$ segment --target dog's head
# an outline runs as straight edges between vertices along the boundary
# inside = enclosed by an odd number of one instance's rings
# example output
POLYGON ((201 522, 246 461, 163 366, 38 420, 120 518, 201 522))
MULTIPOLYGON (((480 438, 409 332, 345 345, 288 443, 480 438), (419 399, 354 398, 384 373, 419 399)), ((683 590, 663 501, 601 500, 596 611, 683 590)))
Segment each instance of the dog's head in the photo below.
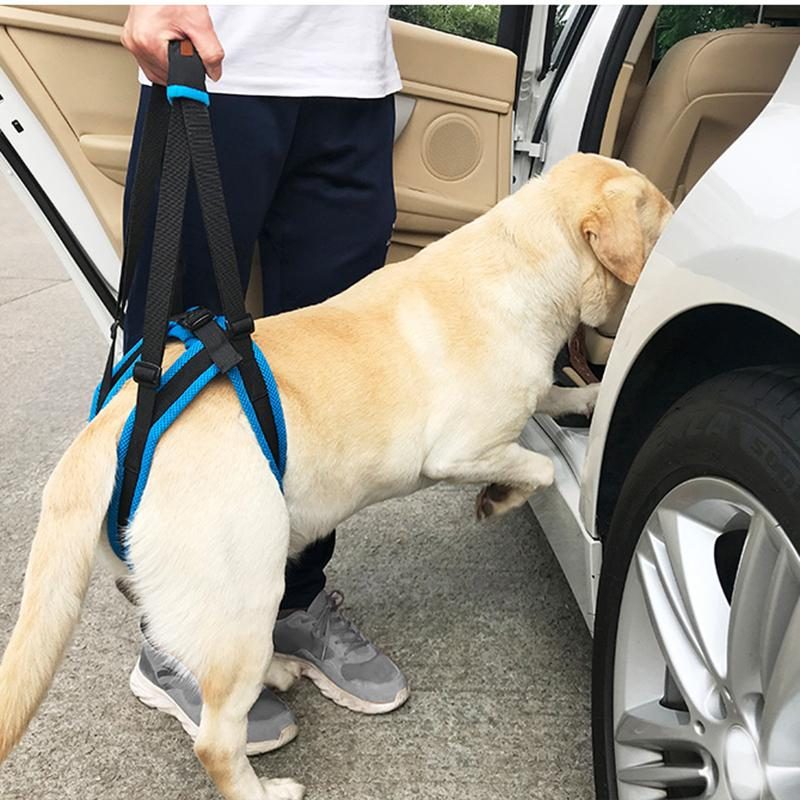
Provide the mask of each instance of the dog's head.
POLYGON ((647 178, 621 161, 590 154, 576 154, 559 163, 548 175, 548 180, 557 187, 570 232, 578 241, 582 256, 581 321, 593 327, 600 326, 616 314, 629 295, 628 288, 635 284, 653 247, 673 212, 671 203, 647 178))

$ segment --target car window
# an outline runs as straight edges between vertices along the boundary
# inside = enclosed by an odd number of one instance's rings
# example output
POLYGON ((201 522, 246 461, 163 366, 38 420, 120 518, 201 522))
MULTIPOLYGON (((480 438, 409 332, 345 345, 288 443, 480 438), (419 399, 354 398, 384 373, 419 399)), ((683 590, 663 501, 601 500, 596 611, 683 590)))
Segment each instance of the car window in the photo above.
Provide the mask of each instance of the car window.
POLYGON ((564 49, 565 44, 569 37, 569 30, 578 16, 578 12, 582 6, 574 5, 556 5, 555 17, 552 32, 551 67, 557 64, 564 49))
POLYGON ((470 39, 495 44, 497 40, 501 6, 497 5, 391 5, 390 16, 395 19, 449 33, 470 39))
POLYGON ((666 5, 661 7, 655 23, 655 62, 659 62, 668 49, 683 39, 696 34, 739 27, 759 21, 759 6, 736 6, 728 5, 710 6, 666 5))

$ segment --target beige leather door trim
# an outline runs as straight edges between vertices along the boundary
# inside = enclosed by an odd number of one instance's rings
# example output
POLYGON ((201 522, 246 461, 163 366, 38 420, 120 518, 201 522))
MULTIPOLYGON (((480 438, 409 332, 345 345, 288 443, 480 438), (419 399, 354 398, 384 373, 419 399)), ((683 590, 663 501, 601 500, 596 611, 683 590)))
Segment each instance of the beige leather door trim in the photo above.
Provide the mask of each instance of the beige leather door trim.
POLYGON ((511 103, 483 96, 470 94, 450 89, 409 80, 403 78, 403 93, 435 100, 445 101, 451 104, 489 111, 494 113, 505 114, 511 110, 511 103))
POLYGON ((612 157, 614 144, 616 140, 623 106, 634 71, 634 65, 627 63, 623 63, 613 90, 605 122, 598 154, 612 157))
POLYGON ((414 212, 426 216, 436 217, 461 222, 468 222, 488 210, 491 206, 480 206, 461 202, 451 198, 430 193, 403 186, 398 186, 396 192, 398 209, 404 211, 413 209, 414 212))
POLYGON ((59 13, 46 12, 24 8, 0 5, 0 24, 18 28, 39 30, 52 33, 110 42, 119 43, 122 30, 121 26, 102 22, 65 16, 59 13))
POLYGON ((512 53, 492 45, 393 20, 392 27, 394 48, 401 70, 403 81, 445 88, 449 91, 502 101, 509 105, 514 101, 516 69, 516 59, 512 53), (484 62, 486 68, 482 70, 468 69, 463 65, 484 62))
POLYGON ((124 187, 128 161, 131 145, 132 137, 125 135, 97 134, 84 134, 78 139, 82 150, 88 159, 92 163, 105 174, 120 185, 124 187))
POLYGON ((29 5, 19 4, 17 8, 76 18, 82 20, 94 21, 119 26, 123 26, 127 17, 129 6, 123 4, 111 5, 79 4, 29 5))

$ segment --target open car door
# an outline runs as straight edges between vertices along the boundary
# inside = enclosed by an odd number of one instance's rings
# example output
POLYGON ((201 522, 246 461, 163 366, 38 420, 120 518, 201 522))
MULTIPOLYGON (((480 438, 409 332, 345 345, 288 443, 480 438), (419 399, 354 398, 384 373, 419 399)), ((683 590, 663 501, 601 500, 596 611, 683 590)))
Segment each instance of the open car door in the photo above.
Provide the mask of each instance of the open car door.
MULTIPOLYGON (((122 246, 122 198, 138 92, 135 62, 119 42, 127 6, 56 5, 48 6, 0 6, 0 164, 36 216, 43 222, 68 270, 104 331, 109 323, 122 246)), ((388 260, 406 259, 427 244, 481 214, 510 192, 515 94, 518 82, 517 59, 512 50, 393 20, 394 44, 403 80, 403 90, 397 97, 397 124, 394 161, 398 214, 388 260)), ((529 40, 545 33, 517 10, 516 18, 525 22, 525 30, 513 31, 517 49, 522 53, 529 40)))

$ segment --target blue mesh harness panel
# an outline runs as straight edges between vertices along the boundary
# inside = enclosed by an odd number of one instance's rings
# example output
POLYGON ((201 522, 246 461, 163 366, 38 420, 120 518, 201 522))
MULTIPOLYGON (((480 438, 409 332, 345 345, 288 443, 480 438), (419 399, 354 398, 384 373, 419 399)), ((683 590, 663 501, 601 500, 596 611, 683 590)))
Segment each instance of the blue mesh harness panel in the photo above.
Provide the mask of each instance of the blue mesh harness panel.
MULTIPOLYGON (((278 452, 273 454, 267 442, 238 368, 234 367, 227 372, 258 443, 281 489, 286 466, 286 428, 278 388, 267 360, 254 341, 254 354, 266 387, 278 437, 278 452)), ((213 362, 190 383, 155 422, 149 432, 127 524, 133 519, 146 485, 158 441, 171 424, 220 371, 213 362)), ((111 548, 121 560, 128 562, 128 551, 123 532, 119 528, 119 512, 125 460, 134 426, 135 407, 128 416, 117 446, 117 465, 115 485, 107 518, 107 532, 111 548)), ((182 341, 186 350, 164 374, 158 389, 160 393, 204 347, 201 341, 186 327, 178 321, 170 321, 167 337, 182 341)), ((105 407, 131 377, 135 363, 140 359, 141 339, 123 357, 114 369, 112 386, 102 406, 98 408, 100 385, 95 391, 89 417, 90 421, 105 407)), ((223 317, 215 317, 215 323, 224 330, 225 323, 223 317)))

